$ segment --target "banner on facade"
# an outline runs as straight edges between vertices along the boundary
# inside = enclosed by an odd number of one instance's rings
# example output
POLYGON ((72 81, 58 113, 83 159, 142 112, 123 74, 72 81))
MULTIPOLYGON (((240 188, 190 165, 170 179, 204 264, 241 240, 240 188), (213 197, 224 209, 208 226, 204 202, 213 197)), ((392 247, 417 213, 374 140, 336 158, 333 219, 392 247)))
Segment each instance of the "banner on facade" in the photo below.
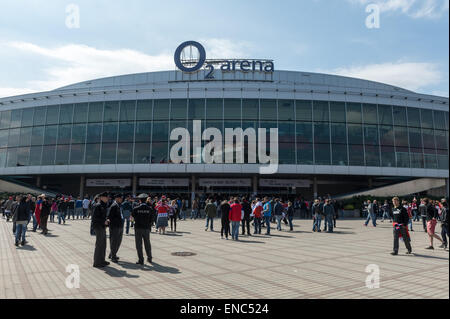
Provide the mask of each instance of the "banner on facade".
POLYGON ((290 187, 301 188, 309 188, 312 181, 308 180, 304 180, 284 179, 260 179, 259 182, 259 186, 264 187, 282 187, 286 188, 290 187))
POLYGON ((141 186, 154 187, 189 187, 189 179, 185 178, 172 178, 174 179, 167 178, 163 178, 159 179, 155 178, 140 178, 139 181, 139 185, 141 186))
POLYGON ((251 179, 220 179, 204 178, 200 178, 199 181, 199 186, 204 187, 220 187, 224 186, 243 187, 251 187, 251 179))
POLYGON ((131 186, 131 179, 86 179, 86 186, 89 187, 118 187, 122 188, 131 186))

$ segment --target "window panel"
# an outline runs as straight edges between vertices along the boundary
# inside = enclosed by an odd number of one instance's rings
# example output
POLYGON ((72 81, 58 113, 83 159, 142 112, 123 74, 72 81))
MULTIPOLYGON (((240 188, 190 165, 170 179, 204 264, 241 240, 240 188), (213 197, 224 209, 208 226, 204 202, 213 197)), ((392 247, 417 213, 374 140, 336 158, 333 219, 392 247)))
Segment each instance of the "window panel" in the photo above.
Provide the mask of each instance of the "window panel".
MULTIPOLYGON (((296 157, 295 150, 295 143, 279 143, 279 163, 282 164, 295 164, 295 155, 296 157)), ((246 156, 246 161, 248 161, 247 157, 246 156)))
POLYGON ((330 141, 330 131, 329 124, 327 123, 314 123, 314 143, 329 143, 330 141))
POLYGON ((34 112, 35 108, 26 108, 28 109, 23 109, 21 122, 21 126, 23 127, 28 126, 32 126, 33 124, 33 120, 34 112))
POLYGON ((379 146, 375 145, 367 145, 366 143, 365 148, 365 162, 366 166, 374 166, 379 167, 380 165, 380 161, 379 146))
POLYGON ((68 104, 64 105, 61 105, 60 111, 59 122, 61 124, 65 124, 72 123, 73 117, 74 108, 73 104, 68 104))
POLYGON ((41 165, 42 147, 43 146, 31 146, 30 148, 30 152, 29 165, 32 166, 37 166, 41 165))
MULTIPOLYGON (((204 120, 205 116, 205 100, 203 99, 190 99, 188 103, 189 103, 188 110, 188 119, 191 120, 204 120)), ((238 115, 240 119, 240 107, 239 109, 238 115)), ((240 104, 240 99, 239 101, 239 106, 240 104)))
POLYGON ((188 103, 187 99, 172 99, 171 102, 171 120, 183 119, 187 119, 188 103))
MULTIPOLYGON (((242 118, 246 120, 250 120, 253 119, 258 120, 259 118, 259 100, 257 99, 243 99, 242 102, 242 118)), ((207 111, 207 118, 209 118, 208 112, 208 108, 207 111)), ((210 105, 209 104, 207 101, 208 105, 210 105)))
POLYGON ((422 128, 426 128, 431 129, 434 127, 433 122, 433 114, 432 110, 422 109, 420 110, 421 116, 421 120, 422 128))
POLYGON ((22 109, 18 110, 13 110, 11 114, 11 119, 10 128, 19 128, 21 124, 22 113, 22 109))
MULTIPOLYGON (((239 99, 224 99, 224 116, 226 120, 241 120, 241 100, 239 99)), ((191 116, 190 119, 192 118, 191 116)))
POLYGON ((152 145, 152 149, 151 162, 154 163, 168 163, 168 153, 167 155, 168 149, 168 143, 166 142, 153 142, 152 145))
POLYGON ((378 105, 379 122, 380 124, 389 125, 393 125, 392 110, 392 106, 388 105, 378 105))
POLYGON ((396 153, 397 167, 404 168, 409 168, 410 166, 410 157, 408 147, 396 147, 396 153))
MULTIPOLYGON (((151 137, 152 131, 151 122, 137 122, 136 126, 135 141, 138 142, 143 142, 150 143, 151 141, 151 137)), ((159 122, 154 122, 157 123, 159 122)))
POLYGON ((87 125, 87 142, 90 143, 100 143, 101 141, 102 125, 99 123, 92 123, 87 125))
POLYGON ((88 119, 88 103, 78 103, 74 105, 73 123, 86 123, 88 119))
POLYGON ((281 121, 294 121, 295 117, 295 113, 294 102, 293 100, 278 100, 278 119, 281 121))
POLYGON ((73 124, 71 142, 75 144, 81 144, 86 142, 86 124, 73 124))
POLYGON ((5 111, 0 113, 1 114, 0 125, 0 129, 10 128, 11 115, 11 111, 5 111))
POLYGON ((348 124, 347 129, 348 127, 348 143, 351 144, 363 144, 363 134, 362 125, 358 124, 348 124))
POLYGON ((71 145, 70 158, 70 164, 73 165, 78 165, 83 164, 84 160, 84 155, 85 145, 83 144, 73 144, 71 145))
POLYGON ((350 123, 362 123, 362 117, 361 104, 359 103, 347 103, 347 122, 350 123))
POLYGON ((421 125, 420 120, 421 115, 420 114, 420 109, 416 108, 413 108, 409 107, 408 109, 407 107, 408 121, 408 126, 420 128, 421 125))
POLYGON ((435 149, 435 143, 434 130, 432 129, 422 129, 422 134, 424 147, 428 148, 435 149))
POLYGON ((102 143, 101 156, 101 164, 115 164, 116 162, 116 154, 117 144, 115 143, 102 143))
POLYGON ((394 129, 395 133, 395 142, 396 146, 404 147, 408 147, 408 135, 407 128, 405 127, 400 127, 396 126, 394 129))
POLYGON ((46 116, 46 112, 47 108, 45 107, 37 107, 39 108, 35 108, 35 110, 33 120, 33 124, 34 126, 43 125, 45 124, 46 116))
POLYGON ((133 162, 133 143, 120 143, 118 144, 117 153, 117 164, 132 164, 133 162))
POLYGON ((364 156, 364 152, 363 145, 349 145, 349 162, 350 166, 363 166, 365 165, 364 156))
POLYGON ((20 140, 20 129, 16 128, 18 129, 10 129, 9 131, 8 146, 11 147, 15 147, 19 146, 20 140))
POLYGON ((206 107, 206 119, 217 119, 222 120, 223 118, 223 100, 221 99, 206 99, 207 106, 206 107))
POLYGON ((0 130, 0 148, 5 147, 7 147, 8 144, 8 140, 9 130, 5 129, 4 130, 0 130))
POLYGON ((68 125, 70 124, 66 125, 60 125, 58 129, 58 139, 57 143, 60 144, 70 144, 71 140, 71 133, 72 125, 68 125))
POLYGON ((104 123, 103 125, 103 129, 102 142, 105 143, 113 143, 117 142, 118 124, 119 123, 116 122, 112 123, 104 123))
POLYGON ((318 165, 329 165, 331 164, 330 145, 331 144, 314 144, 315 164, 318 165))
POLYGON ((153 122, 153 126, 152 141, 159 142, 157 141, 166 142, 170 139, 169 138, 168 134, 169 126, 167 122, 153 122))
POLYGON ((331 122, 340 123, 345 123, 346 121, 346 113, 345 102, 330 102, 330 110, 331 122))
POLYGON ((43 145, 44 143, 44 137, 45 127, 41 126, 37 126, 39 127, 34 127, 32 128, 32 132, 31 145, 43 145))
POLYGON ((347 144, 332 144, 332 165, 347 166, 348 164, 347 144))
POLYGON ((378 133, 378 129, 377 125, 367 125, 367 123, 364 127, 364 143, 367 145, 379 145, 378 133))
POLYGON ((446 118, 448 119, 449 114, 448 112, 440 111, 435 111, 437 110, 433 111, 434 115, 434 125, 435 129, 443 130, 447 130, 448 129, 446 123, 446 118))
POLYGON ((32 127, 26 127, 20 129, 20 146, 30 146, 31 144, 32 131, 32 127))
POLYGON ((46 123, 47 125, 58 124, 59 118, 59 110, 60 106, 58 105, 52 105, 54 106, 49 106, 47 107, 46 118, 46 123))
POLYGON ((363 104, 363 111, 364 123, 367 124, 378 124, 377 113, 377 105, 375 104, 363 104))
POLYGON ((292 123, 287 123, 289 122, 284 123, 280 122, 279 125, 278 129, 279 133, 279 142, 282 143, 295 143, 295 125, 292 121, 292 123))
POLYGON ((119 127, 119 142, 130 142, 132 143, 134 139, 134 129, 135 125, 134 122, 120 122, 119 127))
MULTIPOLYGON (((437 161, 436 154, 424 154, 425 168, 430 169, 437 169, 437 161)), ((448 168, 448 163, 447 166, 448 168)))
POLYGON ((422 152, 422 148, 410 148, 411 166, 411 168, 424 168, 424 157, 422 152))
POLYGON ((277 100, 263 99, 261 100, 260 101, 260 119, 263 120, 277 120, 277 100))
MULTIPOLYGON (((151 100, 138 100, 137 103, 136 120, 141 121, 147 121, 152 120, 153 116, 153 101, 151 100)), ((168 106, 168 101, 167 103, 167 108, 168 106)))
POLYGON ((312 123, 310 122, 304 122, 302 123, 297 123, 296 126, 296 136, 297 142, 306 143, 311 143, 313 142, 312 135, 312 123))
POLYGON ((43 146, 42 159, 42 165, 54 165, 55 160, 55 156, 56 146, 54 145, 46 145, 48 146, 43 146))
POLYGON ((137 164, 143 164, 150 163, 150 143, 135 143, 134 150, 134 163, 137 164))
POLYGON ((85 159, 85 164, 99 164, 100 150, 100 144, 96 143, 97 144, 86 144, 85 159))
POLYGON ((385 167, 396 167, 396 161, 395 152, 395 148, 391 146, 381 146, 381 158, 382 166, 385 167))
POLYGON ((88 120, 90 122, 102 122, 103 116, 103 102, 92 102, 94 103, 89 103, 88 120))
POLYGON ((6 166, 9 167, 17 167, 17 148, 8 148, 7 155, 7 161, 6 166))
POLYGON ((393 111, 394 125, 401 126, 407 126, 406 108, 405 107, 397 106, 393 106, 393 111))
POLYGON ((393 126, 381 125, 379 127, 380 140, 380 144, 386 146, 394 146, 394 128, 393 126))
POLYGON ((410 126, 408 130, 409 132, 409 139, 410 147, 415 148, 422 148, 422 140, 421 129, 419 128, 411 127, 410 126))
POLYGON ((436 130, 435 129, 435 133, 436 147, 438 149, 448 149, 448 137, 446 131, 436 130))
POLYGON ((27 166, 29 165, 30 147, 21 147, 17 149, 17 166, 27 166))
POLYGON ((439 169, 443 169, 448 170, 449 168, 449 158, 448 153, 444 151, 444 152, 438 150, 437 155, 437 168, 439 169))
POLYGON ((312 101, 308 100, 297 100, 296 103, 296 117, 297 121, 312 121, 312 101))
POLYGON ((314 122, 319 122, 317 121, 324 122, 328 122, 329 120, 329 105, 327 101, 313 101, 313 114, 314 122))
POLYGON ((7 160, 7 150, 5 147, 4 149, 0 149, 0 168, 2 168, 6 166, 7 160))
POLYGON ((103 118, 104 122, 114 122, 118 121, 119 113, 119 102, 117 101, 108 101, 106 102, 105 103, 104 110, 104 114, 103 118))
POLYGON ((120 115, 119 120, 124 122, 129 121, 133 121, 135 120, 136 106, 136 102, 135 100, 132 100, 128 101, 121 101, 120 104, 120 115))
POLYGON ((57 125, 50 125, 52 126, 47 126, 45 127, 44 144, 47 145, 56 144, 58 127, 57 125))
POLYGON ((69 158, 70 152, 69 154, 70 149, 70 145, 58 145, 56 148, 56 157, 55 164, 58 165, 68 165, 69 163, 69 158))

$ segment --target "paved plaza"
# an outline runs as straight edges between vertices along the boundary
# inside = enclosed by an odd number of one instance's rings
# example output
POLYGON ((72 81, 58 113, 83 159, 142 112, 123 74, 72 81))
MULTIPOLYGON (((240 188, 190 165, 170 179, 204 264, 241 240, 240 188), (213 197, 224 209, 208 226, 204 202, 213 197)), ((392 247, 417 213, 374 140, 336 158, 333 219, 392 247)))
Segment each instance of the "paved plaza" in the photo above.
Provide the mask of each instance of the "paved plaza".
POLYGON ((89 235, 90 220, 70 220, 64 225, 49 223, 50 235, 44 236, 39 233, 27 232, 27 246, 15 247, 11 230, 13 224, 2 219, 0 223, 0 298, 167 298, 171 299, 244 298, 259 299, 263 298, 288 299, 319 298, 402 298, 449 298, 449 252, 437 248, 440 244, 435 243, 436 251, 429 251, 424 249, 429 244, 419 222, 414 224, 416 232, 411 232, 414 255, 405 255, 404 243, 400 242, 400 255, 395 257, 390 255, 392 247, 392 224, 384 222, 376 228, 363 226, 363 220, 338 220, 338 227, 334 234, 311 232, 312 220, 296 220, 294 232, 288 232, 285 224, 282 232, 272 229, 272 236, 243 236, 239 242, 220 239, 220 220, 215 220, 215 232, 205 231, 204 220, 178 222, 178 233, 158 234, 151 232, 154 265, 138 266, 132 228, 129 236, 125 235, 119 252, 120 262, 101 269, 92 268, 95 237, 89 235), (366 267, 372 264, 378 265, 380 270, 380 287, 372 289, 366 288, 366 267), (66 288, 66 267, 70 264, 78 265, 80 270, 80 288, 66 288), (187 257, 173 256, 173 252, 192 252, 197 255, 187 257))

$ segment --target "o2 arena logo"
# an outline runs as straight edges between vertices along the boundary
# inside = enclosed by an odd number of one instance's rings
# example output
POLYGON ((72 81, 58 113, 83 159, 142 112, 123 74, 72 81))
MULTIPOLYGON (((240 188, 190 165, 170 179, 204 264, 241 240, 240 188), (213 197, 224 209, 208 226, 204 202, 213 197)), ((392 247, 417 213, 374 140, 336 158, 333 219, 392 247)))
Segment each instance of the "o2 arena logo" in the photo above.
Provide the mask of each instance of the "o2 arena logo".
POLYGON ((260 164, 269 164, 258 166, 259 174, 275 174, 278 170, 278 128, 270 128, 268 135, 266 128, 258 128, 257 133, 254 128, 248 128, 244 130, 241 128, 225 128, 225 139, 219 129, 211 127, 201 131, 202 125, 201 120, 194 120, 193 125, 192 136, 186 128, 180 127, 172 130, 170 136, 170 141, 179 141, 171 147, 170 154, 170 159, 172 163, 177 164, 203 164, 244 164, 245 150, 245 145, 247 145, 247 152, 248 164, 257 164, 257 157, 260 164), (266 149, 269 143, 270 149, 266 149), (202 148, 202 141, 205 145, 202 148), (247 137, 247 143, 244 141, 247 137), (266 139, 269 137, 270 141, 266 139))
POLYGON ((193 41, 188 41, 181 44, 175 51, 174 58, 175 63, 178 69, 186 73, 194 73, 202 69, 206 70, 205 79, 214 79, 214 74, 215 68, 219 68, 223 72, 233 72, 238 71, 246 73, 249 72, 255 72, 274 73, 274 64, 272 60, 231 59, 222 59, 206 60, 206 50, 200 43, 193 41))

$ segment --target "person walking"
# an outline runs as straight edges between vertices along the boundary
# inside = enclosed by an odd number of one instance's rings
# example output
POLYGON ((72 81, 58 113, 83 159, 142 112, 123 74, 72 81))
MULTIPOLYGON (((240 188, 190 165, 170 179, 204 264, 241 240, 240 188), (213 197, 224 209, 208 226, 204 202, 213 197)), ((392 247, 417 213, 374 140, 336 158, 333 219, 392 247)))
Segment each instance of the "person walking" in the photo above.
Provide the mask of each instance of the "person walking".
POLYGON ((398 255, 399 245, 399 238, 402 237, 404 242, 407 249, 407 254, 412 254, 412 248, 410 242, 410 238, 407 225, 409 221, 409 217, 407 212, 405 208, 401 205, 398 197, 394 197, 392 200, 393 204, 393 223, 394 245, 392 255, 398 255))
POLYGON ((390 222, 392 222, 392 220, 390 212, 390 206, 388 202, 388 200, 385 200, 383 205, 382 205, 381 209, 383 213, 381 222, 384 222, 385 218, 389 218, 390 222))
POLYGON ((369 199, 367 202, 368 206, 367 209, 368 213, 366 221, 364 225, 365 226, 367 227, 370 220, 372 220, 373 227, 375 227, 377 226, 376 223, 375 206, 374 205, 369 199))
POLYGON ((99 202, 95 203, 94 205, 92 217, 92 225, 96 238, 94 256, 94 260, 93 267, 98 268, 102 268, 110 264, 105 258, 106 254, 106 226, 108 226, 107 215, 107 211, 108 193, 104 192, 98 195, 99 202))
POLYGON ((226 240, 228 240, 228 236, 230 231, 230 222, 229 215, 231 207, 227 200, 223 200, 219 208, 221 213, 221 238, 223 239, 225 233, 226 240))
MULTIPOLYGON (((15 233, 15 246, 19 246, 19 242, 23 246, 27 243, 25 239, 26 236, 27 224, 29 220, 29 215, 28 206, 26 202, 26 197, 20 195, 18 204, 15 205, 13 214, 12 219, 16 226, 15 233)), ((13 209, 12 205, 10 209, 13 209)))
POLYGON ((48 230, 47 226, 48 218, 50 214, 50 210, 52 206, 52 204, 49 199, 44 194, 44 197, 42 197, 41 209, 40 220, 40 227, 42 231, 41 233, 44 235, 46 235, 48 234, 48 230))
POLYGON ((250 229, 250 225, 252 210, 251 205, 245 196, 242 199, 242 208, 244 213, 242 221, 242 235, 245 235, 245 230, 247 227, 247 235, 250 236, 251 236, 250 229))
POLYGON ((76 219, 75 218, 75 203, 74 199, 70 196, 68 199, 67 208, 68 219, 70 220, 70 216, 72 216, 72 220, 76 219))
POLYGON ((161 231, 164 235, 165 233, 165 228, 168 227, 168 218, 169 206, 167 205, 167 201, 165 197, 163 195, 161 202, 157 204, 156 209, 157 212, 156 229, 159 230, 159 234, 161 234, 161 231))
POLYGON ((65 223, 66 214, 67 210, 67 202, 63 197, 59 199, 58 204, 58 224, 61 224, 61 219, 63 222, 64 225, 65 223))
POLYGON ((128 236, 129 232, 130 226, 130 221, 132 209, 131 195, 127 195, 126 198, 121 205, 123 218, 124 218, 125 226, 125 232, 128 236))
POLYGON ((172 232, 176 232, 176 225, 178 217, 178 205, 176 200, 172 200, 171 204, 169 206, 169 214, 170 224, 170 228, 172 232))
POLYGON ((443 244, 444 244, 444 242, 441 238, 440 236, 435 233, 435 229, 437 222, 437 220, 438 212, 434 206, 428 198, 423 199, 427 209, 426 214, 427 212, 427 233, 429 238, 430 244, 431 245, 425 249, 434 250, 433 241, 434 238, 438 240, 443 244))
POLYGON ((123 237, 124 220, 123 215, 121 211, 121 204, 123 200, 122 194, 116 193, 118 194, 113 195, 114 201, 110 207, 109 210, 108 220, 110 237, 110 251, 109 258, 112 262, 117 263, 120 259, 117 255, 118 250, 119 250, 123 237))
POLYGON ((42 209, 41 203, 42 205, 42 199, 45 195, 43 194, 39 196, 38 196, 35 207, 34 214, 32 217, 33 219, 33 227, 32 231, 35 232, 36 232, 38 227, 39 227, 40 223, 41 207, 42 209))
POLYGON ((314 202, 313 206, 312 204, 313 222, 313 232, 321 232, 320 226, 321 224, 321 216, 322 214, 320 208, 320 203, 318 199, 315 199, 314 202))
POLYGON ((78 196, 76 201, 75 202, 75 214, 77 219, 83 219, 83 201, 82 201, 80 196, 78 196))
POLYGON ((261 234, 262 217, 263 217, 262 213, 263 209, 263 205, 259 198, 257 198, 256 201, 254 208, 253 206, 254 224, 254 234, 261 234))
POLYGON ((4 211, 7 223, 9 220, 12 216, 12 206, 14 202, 13 197, 14 196, 9 196, 7 201, 4 204, 5 209, 4 211))
POLYGON ((216 217, 217 213, 217 208, 215 204, 213 203, 211 199, 208 199, 206 202, 205 210, 206 216, 206 220, 205 231, 209 230, 208 229, 209 224, 210 226, 210 230, 213 231, 213 226, 214 218, 216 217))
POLYGON ((420 204, 418 208, 419 213, 422 220, 424 232, 427 232, 427 207, 425 202, 424 199, 421 199, 420 204))
POLYGON ((238 198, 237 197, 234 199, 234 203, 230 206, 229 219, 231 221, 232 225, 232 240, 238 241, 240 221, 242 220, 243 216, 242 206, 239 202, 238 198))
POLYGON ((325 220, 325 224, 327 225, 327 229, 326 227, 328 233, 333 233, 333 222, 334 208, 330 201, 330 199, 326 199, 325 202, 323 210, 324 210, 325 220))
POLYGON ((55 197, 53 200, 52 198, 52 203, 50 213, 50 222, 53 223, 55 222, 55 215, 57 215, 57 200, 55 197))
POLYGON ((447 249, 448 245, 449 229, 449 222, 448 207, 448 203, 444 200, 441 201, 442 205, 441 220, 441 225, 442 229, 441 231, 441 235, 443 242, 443 244, 439 247, 442 248, 447 249))
POLYGON ((284 218, 283 213, 284 215, 284 208, 282 204, 280 202, 279 198, 276 198, 275 201, 274 210, 274 214, 277 224, 277 230, 280 231, 282 230, 281 223, 282 219, 284 218))
POLYGON ((89 212, 90 200, 88 198, 88 196, 86 195, 83 200, 82 203, 82 209, 83 219, 87 218, 89 217, 88 210, 89 212))
POLYGON ((132 209, 131 218, 134 223, 135 235, 135 244, 138 257, 136 264, 144 265, 144 260, 142 243, 144 243, 148 263, 152 263, 152 255, 150 239, 150 231, 154 214, 154 211, 152 207, 147 205, 146 201, 149 195, 146 194, 141 194, 137 197, 140 203, 132 209))
POLYGON ((290 231, 293 231, 293 220, 295 211, 293 205, 294 204, 290 201, 288 202, 287 215, 288 221, 289 223, 290 231))
POLYGON ((266 235, 270 235, 270 226, 272 211, 272 207, 270 202, 269 201, 268 197, 264 197, 263 204, 263 215, 266 226, 266 235))
POLYGON ((192 205, 191 215, 191 219, 195 219, 194 220, 198 217, 199 204, 197 199, 194 199, 192 205))

